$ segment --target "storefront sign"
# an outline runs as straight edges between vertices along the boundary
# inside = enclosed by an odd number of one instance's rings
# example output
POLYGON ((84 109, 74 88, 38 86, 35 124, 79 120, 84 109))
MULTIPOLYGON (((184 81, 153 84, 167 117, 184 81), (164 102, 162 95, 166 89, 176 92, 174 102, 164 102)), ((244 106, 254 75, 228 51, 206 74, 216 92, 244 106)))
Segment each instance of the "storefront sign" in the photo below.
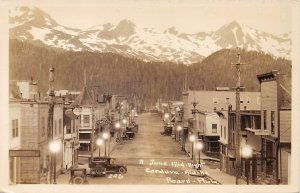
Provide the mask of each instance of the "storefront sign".
POLYGON ((9 156, 12 157, 40 157, 40 151, 38 150, 9 150, 9 156))
POLYGON ((270 131, 268 130, 254 129, 249 128, 245 128, 246 130, 254 133, 254 135, 270 135, 270 131))

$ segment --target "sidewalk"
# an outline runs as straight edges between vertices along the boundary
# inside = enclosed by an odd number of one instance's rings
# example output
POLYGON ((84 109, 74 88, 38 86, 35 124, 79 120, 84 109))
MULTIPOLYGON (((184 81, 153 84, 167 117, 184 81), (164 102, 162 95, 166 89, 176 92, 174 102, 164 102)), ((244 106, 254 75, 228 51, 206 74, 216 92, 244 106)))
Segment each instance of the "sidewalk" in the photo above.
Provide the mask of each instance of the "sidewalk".
MULTIPOLYGON (((214 179, 222 184, 227 185, 235 185, 236 183, 236 177, 228 174, 219 170, 219 165, 216 167, 209 167, 209 162, 218 162, 221 160, 207 155, 203 152, 201 152, 201 163, 204 164, 202 168, 202 169, 204 172, 208 172, 208 175, 214 179)), ((186 153, 187 157, 191 157, 191 152, 188 151, 191 150, 191 147, 189 147, 189 144, 190 143, 186 144, 186 149, 188 149, 186 153)), ((197 155, 194 155, 197 161, 198 157, 198 153, 197 155)), ((242 185, 243 184, 246 183, 245 181, 241 180, 242 185)), ((178 143, 179 145, 181 144, 179 143, 178 143)))
MULTIPOLYGON (((70 170, 68 170, 64 172, 66 173, 61 174, 57 176, 57 183, 60 184, 69 184, 70 174, 70 170)), ((116 141, 116 137, 112 137, 114 138, 111 138, 109 146, 107 146, 107 148, 109 147, 109 149, 107 153, 107 155, 111 155, 111 154, 117 145, 116 141)), ((79 160, 80 158, 85 159, 87 159, 87 157, 90 157, 90 152, 86 151, 81 151, 79 155, 79 160)), ((88 163, 84 163, 86 164, 80 164, 79 163, 78 168, 85 168, 87 169, 87 173, 89 173, 89 170, 88 163)), ((95 157, 99 156, 99 150, 97 147, 96 149, 93 153, 94 158, 95 157)), ((100 150, 101 156, 104 156, 104 145, 100 150)))

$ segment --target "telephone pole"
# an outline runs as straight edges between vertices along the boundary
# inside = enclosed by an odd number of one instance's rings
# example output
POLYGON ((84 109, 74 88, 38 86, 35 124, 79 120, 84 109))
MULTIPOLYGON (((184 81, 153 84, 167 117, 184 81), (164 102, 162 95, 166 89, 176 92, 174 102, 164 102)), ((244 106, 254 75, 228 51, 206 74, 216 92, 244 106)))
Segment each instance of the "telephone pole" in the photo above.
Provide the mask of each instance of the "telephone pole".
POLYGON ((240 90, 245 87, 241 87, 241 83, 240 72, 241 74, 240 66, 246 63, 241 63, 240 57, 240 53, 239 49, 237 54, 238 60, 238 61, 239 62, 235 63, 237 72, 237 76, 236 93, 236 134, 237 134, 235 147, 236 147, 235 151, 236 157, 236 183, 237 185, 240 184, 241 168, 241 160, 240 143, 241 139, 239 138, 241 137, 240 132, 241 128, 240 119, 241 119, 240 112, 240 90))
MULTIPOLYGON (((53 123, 54 105, 55 96, 54 93, 54 85, 53 87, 54 79, 54 68, 52 67, 50 67, 49 72, 49 100, 48 119, 48 128, 47 132, 48 146, 47 148, 48 152, 47 158, 48 162, 47 176, 47 183, 52 183, 53 164, 53 156, 50 151, 49 149, 49 145, 50 143, 53 139, 53 123)), ((54 169, 56 169, 55 167, 54 169)))

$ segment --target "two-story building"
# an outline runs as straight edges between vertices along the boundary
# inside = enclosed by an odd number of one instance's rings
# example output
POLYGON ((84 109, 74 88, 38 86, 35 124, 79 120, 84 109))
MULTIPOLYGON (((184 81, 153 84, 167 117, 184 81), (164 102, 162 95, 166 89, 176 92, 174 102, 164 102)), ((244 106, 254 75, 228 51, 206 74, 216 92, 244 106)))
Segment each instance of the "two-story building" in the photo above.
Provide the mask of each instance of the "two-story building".
POLYGON ((270 72, 256 76, 260 82, 261 94, 261 129, 269 131, 269 135, 262 136, 262 166, 261 164, 262 174, 261 178, 271 184, 279 184, 277 183, 285 184, 289 183, 290 177, 290 172, 291 132, 291 78, 286 75, 281 75, 278 71, 274 70, 270 72))
MULTIPOLYGON (((33 94, 27 91, 32 94, 27 96, 30 96, 23 99, 19 87, 16 81, 12 81, 10 84, 9 118, 10 125, 9 132, 10 143, 9 145, 10 155, 10 177, 11 183, 46 183, 46 175, 49 170, 49 156, 47 156, 49 147, 47 135, 48 129, 48 110, 49 106, 47 101, 42 101, 37 97, 38 93, 33 94)), ((54 105, 53 139, 62 143, 63 139, 63 128, 62 124, 63 120, 63 106, 61 102, 56 102, 55 107, 54 105)), ((63 153, 61 150, 56 156, 56 170, 58 175, 61 169, 63 153)), ((23 88, 22 92, 26 93, 26 89, 23 88)), ((27 87, 31 92, 33 88, 27 87)))
MULTIPOLYGON (((100 127, 96 129, 96 123, 100 121, 108 112, 107 104, 101 100, 99 100, 100 96, 96 93, 93 93, 92 89, 85 86, 78 97, 75 100, 72 104, 71 104, 74 108, 73 112, 78 116, 79 121, 78 125, 79 129, 79 138, 80 150, 86 151, 91 151, 91 140, 92 142, 93 140, 95 144, 95 139, 103 132, 107 130, 109 130, 109 128, 105 127, 100 127), (91 139, 92 133, 93 131, 94 133, 94 139, 91 139)), ((94 148, 96 148, 95 145, 94 143, 94 148)))
MULTIPOLYGON (((260 83, 261 99, 260 109, 241 109, 240 113, 241 117, 240 144, 241 151, 246 145, 252 149, 252 153, 251 157, 246 159, 241 156, 241 178, 246 179, 246 176, 248 176, 250 183, 279 184, 288 184, 290 177, 290 167, 291 137, 291 82, 290 77, 281 75, 275 70, 271 71, 271 72, 259 75, 257 77, 260 83)), ((236 154, 237 141, 239 136, 236 127, 236 111, 230 108, 228 112, 228 138, 227 151, 221 150, 221 170, 226 172, 232 175, 236 175, 236 154)))
MULTIPOLYGON (((221 150, 226 153, 227 143, 229 135, 229 128, 227 127, 228 117, 228 107, 235 111, 236 99, 235 91, 229 90, 229 87, 217 87, 216 91, 191 91, 193 90, 184 91, 182 95, 182 99, 184 103, 183 108, 184 113, 183 121, 189 123, 188 134, 197 136, 206 140, 204 146, 204 150, 208 152, 211 148, 216 150, 221 150), (206 129, 211 132, 206 138, 204 131, 206 129), (221 131, 222 129, 222 136, 226 136, 226 140, 220 140, 221 131), (206 125, 204 119, 208 121, 209 125, 206 125), (213 119, 215 123, 211 123, 213 119), (212 134, 212 131, 217 132, 212 134), (202 117, 202 121, 201 122, 200 117, 202 117)), ((240 104, 241 110, 260 110, 260 92, 241 92, 240 104)))
POLYGON ((79 143, 79 129, 78 125, 79 121, 78 116, 74 114, 73 110, 69 105, 65 103, 64 107, 63 124, 64 131, 63 138, 64 138, 63 145, 63 168, 67 170, 68 169, 73 166, 76 166, 78 163, 78 150, 80 146, 79 143))

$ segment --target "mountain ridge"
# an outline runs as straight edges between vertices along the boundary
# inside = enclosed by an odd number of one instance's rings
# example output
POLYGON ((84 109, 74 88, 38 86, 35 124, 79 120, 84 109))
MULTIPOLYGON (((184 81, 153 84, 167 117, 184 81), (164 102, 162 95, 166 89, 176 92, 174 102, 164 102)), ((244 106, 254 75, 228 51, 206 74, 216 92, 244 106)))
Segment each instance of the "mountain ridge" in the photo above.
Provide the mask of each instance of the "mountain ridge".
POLYGON ((145 61, 171 61, 177 63, 191 64, 199 62, 212 53, 225 48, 231 48, 240 47, 249 50, 260 51, 271 54, 275 57, 283 57, 290 60, 291 46, 291 33, 284 33, 279 35, 275 35, 260 31, 245 25, 240 25, 237 21, 221 26, 218 30, 209 32, 199 32, 190 34, 178 31, 176 27, 172 26, 161 32, 152 28, 141 28, 128 19, 123 19, 116 25, 109 23, 101 25, 96 25, 90 28, 83 30, 62 26, 52 19, 50 15, 38 8, 22 6, 17 8, 9 13, 10 33, 10 38, 29 42, 43 46, 58 48, 65 50, 80 51, 103 52, 111 52, 120 54, 129 57, 134 57, 139 58, 145 61))

